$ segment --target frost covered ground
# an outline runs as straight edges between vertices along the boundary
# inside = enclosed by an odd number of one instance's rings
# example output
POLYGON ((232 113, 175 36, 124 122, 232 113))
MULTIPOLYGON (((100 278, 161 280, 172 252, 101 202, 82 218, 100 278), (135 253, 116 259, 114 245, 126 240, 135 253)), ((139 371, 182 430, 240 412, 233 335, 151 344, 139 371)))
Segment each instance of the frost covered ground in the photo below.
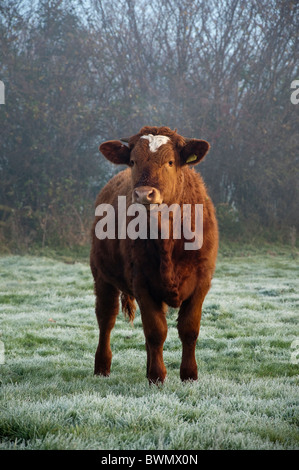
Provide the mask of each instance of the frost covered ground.
POLYGON ((298 414, 299 395, 298 389, 299 355, 298 324, 298 261, 290 255, 268 255, 220 258, 212 287, 205 301, 197 352, 199 381, 181 384, 179 377, 181 347, 176 328, 176 311, 170 310, 168 317, 169 330, 164 352, 168 375, 163 387, 149 386, 145 377, 146 356, 139 312, 132 328, 120 313, 112 337, 113 358, 111 377, 93 377, 93 360, 98 338, 91 276, 88 265, 83 263, 69 264, 45 257, 7 256, 0 258, 0 288, 1 340, 5 348, 5 355, 0 366, 0 425, 1 449, 180 449, 299 449, 298 414))

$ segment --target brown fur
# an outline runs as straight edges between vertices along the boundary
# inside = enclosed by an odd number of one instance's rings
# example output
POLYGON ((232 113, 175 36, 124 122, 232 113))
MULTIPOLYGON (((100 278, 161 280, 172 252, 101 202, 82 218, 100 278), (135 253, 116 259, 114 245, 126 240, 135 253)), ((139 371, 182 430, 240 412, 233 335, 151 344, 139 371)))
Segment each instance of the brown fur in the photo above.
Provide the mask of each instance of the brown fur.
POLYGON ((109 181, 97 197, 96 204, 107 203, 113 205, 117 215, 117 196, 122 195, 127 197, 127 208, 132 202, 132 191, 136 188, 152 187, 157 189, 166 204, 203 204, 203 244, 200 250, 184 250, 184 240, 162 240, 98 239, 95 235, 95 227, 100 217, 95 218, 92 233, 92 243, 90 261, 95 284, 96 310, 100 331, 100 338, 95 360, 95 374, 109 375, 111 363, 110 333, 118 313, 118 300, 121 292, 122 308, 133 321, 135 309, 134 298, 137 300, 141 313, 147 349, 147 375, 150 382, 164 381, 166 373, 163 357, 163 345, 167 332, 166 313, 167 305, 180 308, 178 315, 178 329, 183 348, 180 376, 182 380, 197 379, 197 367, 195 359, 195 347, 200 325, 202 304, 209 289, 216 262, 218 243, 218 232, 214 208, 201 177, 186 161, 189 156, 195 154, 192 164, 198 163, 210 148, 207 142, 195 139, 187 143, 183 137, 166 127, 143 127, 138 134, 130 138, 128 148, 118 141, 106 142, 99 147, 101 151, 112 163, 123 163, 134 166, 121 172, 109 181), (148 150, 148 141, 140 138, 143 134, 166 135, 172 140, 161 146, 155 154, 148 150))

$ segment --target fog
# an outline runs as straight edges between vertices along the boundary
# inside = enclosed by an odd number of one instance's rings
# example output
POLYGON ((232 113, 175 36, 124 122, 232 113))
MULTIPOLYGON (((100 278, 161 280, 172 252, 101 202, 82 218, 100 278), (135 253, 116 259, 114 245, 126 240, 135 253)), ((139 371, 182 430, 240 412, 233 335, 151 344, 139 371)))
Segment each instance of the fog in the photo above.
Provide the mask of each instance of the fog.
POLYGON ((8 244, 11 248, 30 245, 83 244, 88 242, 96 194, 110 177, 121 168, 110 165, 97 150, 101 142, 135 134, 144 125, 169 126, 184 136, 205 139, 211 144, 211 149, 204 162, 196 167, 203 177, 216 207, 221 236, 234 239, 266 233, 269 238, 278 234, 294 241, 298 227, 298 184, 299 74, 298 65, 299 9, 296 1, 193 0, 154 1, 142 0, 79 1, 61 0, 28 2, 5 0, 0 2, 0 79, 5 86, 5 104, 0 105, 1 140, 0 157, 0 244, 8 244))

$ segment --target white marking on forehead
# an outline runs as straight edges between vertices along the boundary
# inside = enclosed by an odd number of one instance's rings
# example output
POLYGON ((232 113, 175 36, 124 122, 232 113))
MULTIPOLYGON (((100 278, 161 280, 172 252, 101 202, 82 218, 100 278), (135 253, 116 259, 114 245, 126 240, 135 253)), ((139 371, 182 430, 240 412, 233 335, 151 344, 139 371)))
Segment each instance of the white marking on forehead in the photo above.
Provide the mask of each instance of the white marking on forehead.
POLYGON ((149 141, 149 148, 151 152, 156 152, 158 148, 162 145, 167 143, 170 139, 169 137, 162 135, 156 135, 148 134, 140 137, 149 141))

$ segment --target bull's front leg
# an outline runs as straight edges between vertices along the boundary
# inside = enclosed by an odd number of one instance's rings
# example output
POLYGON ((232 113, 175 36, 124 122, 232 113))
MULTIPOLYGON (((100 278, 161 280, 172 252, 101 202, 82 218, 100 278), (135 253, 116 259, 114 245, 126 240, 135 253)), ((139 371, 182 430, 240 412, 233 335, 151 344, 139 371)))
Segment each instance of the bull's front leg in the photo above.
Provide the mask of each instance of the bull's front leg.
POLYGON ((95 356, 94 374, 99 375, 108 376, 110 372, 112 358, 112 354, 110 344, 110 339, 111 331, 114 327, 117 314, 119 310, 119 291, 113 286, 105 282, 101 278, 96 278, 95 282, 96 304, 96 314, 99 327, 99 341, 95 356))
POLYGON ((198 377, 197 366, 195 355, 196 344, 199 333, 203 301, 210 287, 210 279, 205 279, 200 282, 200 287, 194 292, 192 296, 183 302, 179 311, 178 320, 178 330, 182 345, 182 358, 180 370, 180 376, 181 380, 197 380, 198 377))
POLYGON ((162 303, 158 303, 153 300, 145 289, 141 290, 136 297, 140 308, 146 343, 147 357, 147 377, 150 383, 163 383, 166 376, 166 369, 163 358, 163 347, 167 334, 166 309, 166 305, 162 303))

